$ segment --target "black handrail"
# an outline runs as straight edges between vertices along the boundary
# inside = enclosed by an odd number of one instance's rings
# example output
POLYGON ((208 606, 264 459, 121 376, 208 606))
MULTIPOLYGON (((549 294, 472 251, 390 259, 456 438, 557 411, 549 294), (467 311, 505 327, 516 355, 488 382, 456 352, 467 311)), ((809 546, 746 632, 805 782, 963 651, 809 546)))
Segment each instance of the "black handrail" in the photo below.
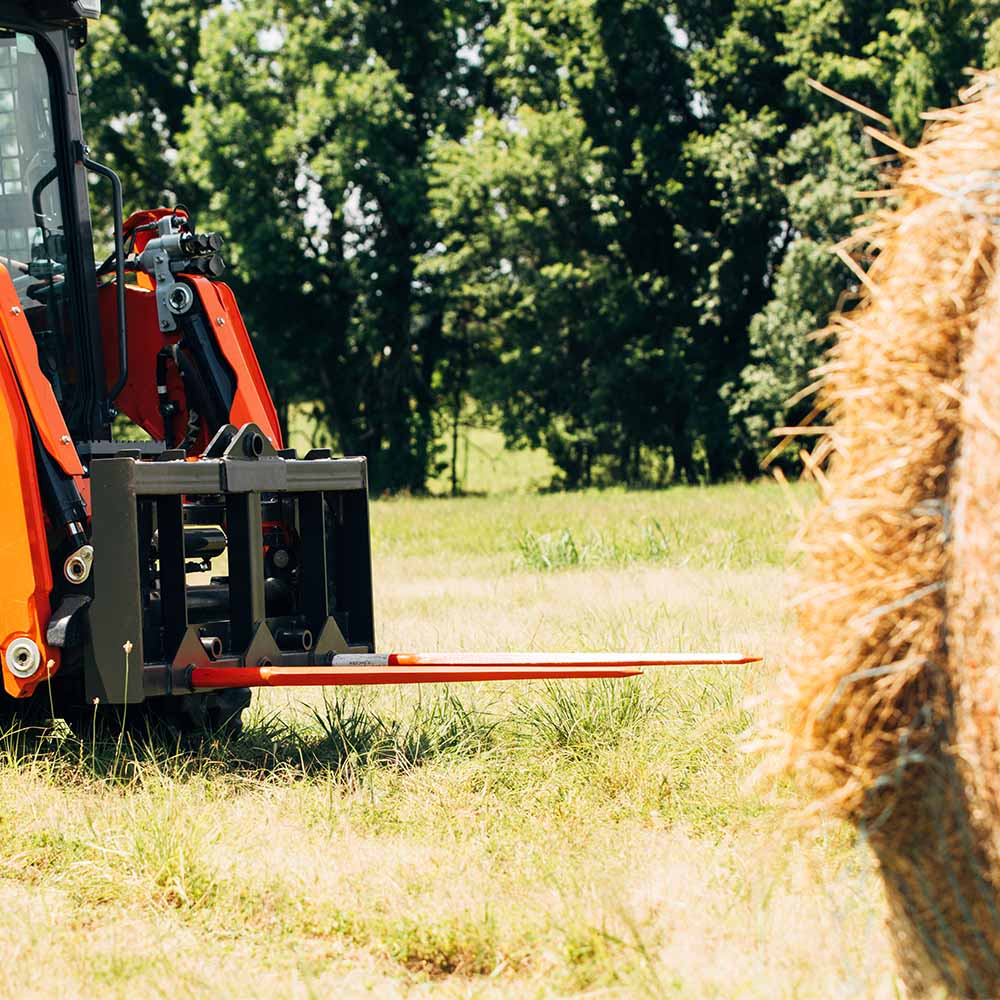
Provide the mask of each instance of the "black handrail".
POLYGON ((119 377, 109 391, 108 404, 113 403, 124 387, 128 378, 128 363, 125 294, 125 260, 123 226, 123 191, 120 178, 114 170, 91 159, 86 154, 86 147, 80 149, 80 160, 87 169, 107 178, 111 181, 113 190, 113 208, 116 267, 118 338, 120 361, 120 370, 119 377))
POLYGON ((42 230, 44 235, 46 229, 44 215, 41 204, 41 195, 44 190, 58 175, 58 166, 54 166, 51 170, 44 175, 35 186, 32 192, 32 206, 35 219, 36 227, 42 230))

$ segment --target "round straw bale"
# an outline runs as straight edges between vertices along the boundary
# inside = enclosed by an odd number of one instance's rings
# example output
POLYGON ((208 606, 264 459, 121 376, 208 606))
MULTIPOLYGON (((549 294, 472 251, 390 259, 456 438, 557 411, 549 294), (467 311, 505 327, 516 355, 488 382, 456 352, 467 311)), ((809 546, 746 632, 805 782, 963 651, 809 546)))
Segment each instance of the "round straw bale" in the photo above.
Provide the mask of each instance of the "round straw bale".
POLYGON ((823 404, 830 425, 814 456, 822 497, 803 530, 807 561, 797 599, 800 644, 789 679, 785 712, 792 760, 806 769, 822 801, 857 825, 874 850, 884 879, 901 973, 912 996, 1000 997, 1000 399, 1000 75, 983 75, 962 106, 935 115, 920 146, 908 153, 893 183, 894 203, 858 234, 857 247, 869 261, 859 307, 832 321, 836 340, 824 369, 823 404))

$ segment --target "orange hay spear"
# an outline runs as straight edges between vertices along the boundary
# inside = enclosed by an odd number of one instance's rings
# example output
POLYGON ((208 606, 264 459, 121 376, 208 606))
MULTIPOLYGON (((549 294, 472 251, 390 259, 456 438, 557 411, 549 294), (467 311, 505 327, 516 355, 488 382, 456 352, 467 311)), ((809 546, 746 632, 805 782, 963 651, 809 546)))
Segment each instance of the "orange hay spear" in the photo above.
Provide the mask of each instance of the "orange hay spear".
POLYGON ((205 666, 192 668, 190 682, 192 689, 217 689, 234 687, 289 686, 351 686, 535 679, 614 678, 640 675, 643 667, 692 665, 738 665, 756 662, 761 658, 736 653, 719 652, 692 654, 667 653, 617 654, 473 653, 440 653, 340 654, 333 656, 331 664, 322 666, 283 666, 263 665, 255 667, 205 666))

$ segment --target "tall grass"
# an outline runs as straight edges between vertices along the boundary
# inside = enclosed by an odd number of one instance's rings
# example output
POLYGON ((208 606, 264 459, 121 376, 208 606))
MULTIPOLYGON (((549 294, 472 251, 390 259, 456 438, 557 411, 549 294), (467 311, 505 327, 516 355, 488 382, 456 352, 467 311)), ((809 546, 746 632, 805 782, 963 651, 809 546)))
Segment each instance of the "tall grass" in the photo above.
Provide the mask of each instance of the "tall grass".
POLYGON ((364 695, 336 693, 324 697, 321 706, 311 706, 309 711, 321 734, 318 743, 311 741, 309 731, 298 731, 293 727, 289 731, 302 746, 322 755, 325 761, 337 768, 379 766, 414 767, 443 755, 471 756, 489 748, 492 744, 497 722, 466 706, 456 694, 446 689, 429 695, 420 694, 404 718, 389 718, 372 709, 364 695))
POLYGON ((636 735, 655 718, 663 715, 663 699, 642 684, 605 680, 582 684, 546 683, 539 697, 516 709, 514 730, 516 740, 522 745, 562 750, 578 755, 592 755, 620 745, 627 737, 636 735))
POLYGON ((44 766, 52 776, 126 784, 152 773, 180 781, 198 774, 265 774, 276 769, 353 776, 372 769, 410 770, 444 758, 469 759, 499 748, 507 753, 558 749, 588 755, 617 746, 662 714, 663 697, 638 681, 592 681, 510 686, 501 700, 493 699, 485 710, 454 688, 431 686, 418 690, 400 706, 387 707, 365 690, 335 689, 301 705, 299 712, 287 718, 273 712, 253 710, 240 736, 180 736, 161 728, 135 731, 106 727, 78 736, 58 720, 43 726, 13 726, 0 734, 0 770, 44 766))
MULTIPOLYGON (((681 487, 667 491, 614 491, 437 500, 380 501, 372 508, 377 557, 423 558, 434 552, 448 552, 454 557, 503 559, 502 570, 545 571, 569 568, 620 568, 642 563, 675 567, 735 570, 784 565, 795 517, 780 486, 734 484, 720 487, 681 487)), ((808 500, 807 490, 797 486, 792 490, 803 503, 808 500)))
POLYGON ((542 533, 526 530, 517 541, 521 567, 533 570, 551 570, 571 567, 602 566, 624 566, 640 562, 665 562, 675 566, 686 566, 692 557, 678 529, 672 524, 669 533, 657 518, 642 519, 624 534, 606 534, 596 529, 587 530, 579 540, 570 528, 542 533))

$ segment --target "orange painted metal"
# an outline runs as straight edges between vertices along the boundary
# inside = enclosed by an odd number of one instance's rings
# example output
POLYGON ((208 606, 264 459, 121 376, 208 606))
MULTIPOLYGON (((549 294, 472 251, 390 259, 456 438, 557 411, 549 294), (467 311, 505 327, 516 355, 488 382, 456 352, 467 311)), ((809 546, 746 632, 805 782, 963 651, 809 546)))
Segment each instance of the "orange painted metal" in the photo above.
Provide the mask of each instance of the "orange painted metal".
POLYGON ((194 689, 212 688, 274 686, 337 686, 465 682, 530 679, 615 678, 640 675, 643 667, 695 665, 738 665, 759 662, 760 657, 728 652, 687 654, 671 653, 609 653, 587 654, 501 653, 456 653, 336 654, 330 666, 290 667, 273 666, 243 667, 196 667, 192 669, 191 684, 194 689))
MULTIPOLYGON (((204 309, 210 330, 235 378, 236 386, 228 420, 238 427, 252 421, 262 429, 277 449, 282 447, 280 424, 249 335, 232 291, 223 283, 192 275, 185 275, 204 309)), ((129 378, 116 402, 117 407, 156 440, 163 440, 165 433, 156 388, 156 357, 161 347, 178 342, 179 332, 163 333, 160 328, 152 282, 146 274, 136 274, 126 288, 126 305, 129 355, 129 378)), ((101 326, 108 385, 113 383, 120 369, 114 282, 103 285, 100 291, 101 326)), ((123 225, 126 236, 137 228, 175 213, 186 218, 186 211, 161 208, 134 212, 123 225)), ((181 412, 176 419, 178 427, 187 421, 183 404, 184 394, 179 376, 172 366, 168 368, 169 397, 181 404, 181 412)), ((135 253, 141 253, 156 231, 148 230, 135 235, 135 253)), ((192 453, 197 455, 208 442, 207 432, 197 443, 192 453)))
MULTIPOLYGON (((140 227, 154 223, 167 216, 177 216, 186 220, 189 216, 183 208, 174 208, 160 207, 156 209, 134 211, 123 223, 123 234, 126 239, 136 230, 140 227)), ((151 239, 159 235, 155 229, 147 229, 135 234, 134 250, 135 254, 141 254, 151 239)))
POLYGON ((40 368, 36 343, 10 276, 6 268, 0 266, 0 336, 27 406, 31 413, 42 444, 68 476, 83 476, 83 470, 79 457, 69 435, 63 416, 49 382, 40 368))
MULTIPOLYGON (((50 616, 50 593, 53 585, 43 509, 36 470, 29 419, 21 389, 26 383, 13 362, 9 348, 16 319, 6 307, 0 315, 0 467, 5 471, 4 488, 0 492, 0 566, 4 567, 0 581, 0 657, 4 690, 13 697, 27 697, 48 674, 46 667, 51 662, 53 672, 59 665, 59 651, 45 647, 45 628, 50 616), (6 667, 5 654, 10 643, 18 637, 28 637, 36 643, 41 653, 41 667, 31 679, 16 678, 6 667)), ((6 272, 0 269, 0 302, 5 288, 14 293, 6 272)))
MULTIPOLYGON (((212 286, 232 321, 233 341, 243 356, 247 371, 257 396, 259 406, 267 415, 267 423, 260 423, 258 417, 250 417, 263 428, 269 425, 272 429, 271 439, 274 446, 280 449, 282 445, 280 426, 276 410, 250 337, 234 294, 228 285, 217 280, 212 286)), ((227 350, 225 337, 222 342, 223 350, 227 350)), ((238 426, 243 425, 235 419, 231 421, 238 426)), ((236 411, 234 402, 234 417, 239 415, 236 411)))
POLYGON ((639 667, 698 665, 738 665, 759 662, 761 658, 736 652, 682 653, 665 652, 560 654, 515 652, 507 653, 481 653, 450 652, 446 653, 387 653, 389 666, 430 666, 499 667, 513 664, 543 667, 565 665, 599 667, 639 667))
POLYGON ((492 668, 475 668, 439 666, 390 667, 384 666, 246 667, 197 667, 192 669, 190 682, 193 689, 207 689, 245 687, 405 685, 428 683, 452 683, 478 681, 507 681, 531 679, 618 678, 640 675, 641 671, 633 668, 608 666, 519 666, 514 664, 492 668))
MULTIPOLYGON (((125 288, 129 365, 127 381, 114 405, 155 440, 163 440, 166 436, 159 408, 160 401, 156 391, 156 356, 161 349, 179 339, 177 334, 164 335, 160 329, 155 294, 152 290, 129 284, 125 288)), ((117 305, 115 282, 110 282, 100 288, 98 295, 107 389, 114 384, 120 371, 120 363, 117 324, 117 305)), ((180 377, 172 365, 168 370, 168 386, 172 400, 184 399, 180 377)), ((186 413, 181 413, 181 426, 186 419, 186 413)))
MULTIPOLYGON (((198 277, 188 277, 204 308, 210 329, 236 378, 236 389, 229 416, 230 422, 238 426, 254 421, 266 433, 276 447, 282 447, 277 415, 236 302, 227 286, 198 277)), ((129 284, 126 288, 126 306, 129 358, 128 379, 115 405, 156 441, 166 437, 156 389, 156 357, 162 348, 179 340, 178 333, 164 334, 160 328, 154 291, 129 284)), ((117 334, 117 311, 114 283, 108 283, 100 288, 99 297, 103 347, 109 388, 117 377, 120 367, 117 334)), ((181 404, 182 410, 175 422, 182 427, 187 419, 183 403, 185 396, 180 377, 172 365, 168 369, 167 382, 170 398, 181 404)), ((204 434, 192 453, 197 454, 208 441, 204 434)))
POLYGON ((251 340, 232 292, 225 284, 200 277, 187 276, 189 282, 196 291, 222 353, 236 377, 237 386, 230 413, 230 422, 238 427, 250 422, 257 424, 279 450, 282 446, 280 427, 276 411, 262 374, 251 340))

